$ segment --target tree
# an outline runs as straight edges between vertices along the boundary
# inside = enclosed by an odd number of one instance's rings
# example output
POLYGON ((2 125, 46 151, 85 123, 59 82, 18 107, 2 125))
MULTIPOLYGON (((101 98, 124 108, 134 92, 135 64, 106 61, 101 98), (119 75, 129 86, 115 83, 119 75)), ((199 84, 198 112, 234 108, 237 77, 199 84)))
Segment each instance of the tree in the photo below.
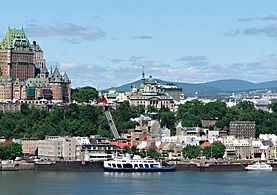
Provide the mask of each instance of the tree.
POLYGON ((148 105, 147 108, 147 113, 156 113, 157 111, 157 110, 154 106, 148 105))
POLYGON ((248 101, 243 101, 239 102, 239 103, 236 107, 241 110, 248 112, 256 111, 255 110, 255 108, 253 103, 248 101))
POLYGON ((154 159, 158 159, 162 156, 161 155, 155 148, 152 148, 148 149, 146 153, 147 155, 148 156, 154 159))
POLYGON ((136 106, 132 106, 132 110, 133 109, 135 113, 139 114, 138 115, 146 113, 145 112, 145 106, 143 105, 138 105, 136 106))
POLYGON ((29 105, 27 103, 23 103, 23 105, 22 103, 20 109, 22 114, 25 115, 26 115, 30 112, 29 105))
POLYGON ((130 105, 128 101, 125 101, 118 105, 116 109, 112 111, 112 115, 114 119, 115 124, 119 132, 125 132, 129 129, 131 129, 135 128, 138 123, 134 121, 130 121, 131 118, 139 116, 138 115, 130 105))
POLYGON ((83 87, 70 90, 72 91, 72 99, 77 101, 80 102, 88 102, 90 100, 95 100, 99 98, 98 93, 98 92, 95 88, 91 87, 90 87, 86 86, 88 87, 83 87))
POLYGON ((189 158, 190 159, 199 157, 201 154, 201 148, 198 146, 193 146, 187 145, 189 146, 184 147, 182 151, 183 155, 185 158, 189 158))
POLYGON ((127 146, 124 146, 122 149, 123 153, 126 154, 126 153, 131 154, 132 151, 130 150, 132 149, 127 146))
POLYGON ((166 112, 161 112, 160 115, 161 126, 164 127, 166 127, 170 129, 174 129, 175 127, 175 114, 172 112, 168 111, 166 112))
POLYGON ((2 144, 1 142, 0 147, 0 159, 5 160, 13 160, 17 157, 21 157, 22 155, 22 150, 21 145, 16 143, 14 144, 2 144))
POLYGON ((206 146, 208 147, 203 148, 203 155, 209 158, 212 154, 212 158, 217 158, 215 159, 222 158, 225 152, 225 145, 219 142, 215 142, 210 146, 206 146))
POLYGON ((268 108, 272 110, 272 111, 276 113, 277 111, 277 102, 272 102, 272 103, 268 105, 268 108))

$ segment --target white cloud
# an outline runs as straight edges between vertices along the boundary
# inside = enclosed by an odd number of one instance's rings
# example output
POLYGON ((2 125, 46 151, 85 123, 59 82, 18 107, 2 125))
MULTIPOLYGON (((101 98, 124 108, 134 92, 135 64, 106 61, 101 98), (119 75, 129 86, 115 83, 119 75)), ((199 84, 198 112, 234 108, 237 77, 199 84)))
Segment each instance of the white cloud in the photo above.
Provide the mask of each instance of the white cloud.
POLYGON ((40 37, 59 36, 63 38, 67 37, 71 37, 70 38, 66 38, 66 40, 70 41, 68 42, 77 43, 81 40, 86 40, 90 41, 93 40, 98 39, 105 36, 105 32, 102 30, 98 28, 91 25, 87 26, 82 26, 70 23, 59 23, 51 25, 52 24, 43 24, 45 25, 33 23, 26 26, 25 30, 29 36, 40 37))

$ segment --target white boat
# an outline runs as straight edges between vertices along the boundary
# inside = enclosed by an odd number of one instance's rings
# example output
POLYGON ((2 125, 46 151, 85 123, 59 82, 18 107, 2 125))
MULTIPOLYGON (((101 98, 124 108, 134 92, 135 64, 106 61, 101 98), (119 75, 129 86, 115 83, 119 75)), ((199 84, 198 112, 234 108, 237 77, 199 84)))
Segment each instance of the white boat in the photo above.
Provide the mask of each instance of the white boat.
POLYGON ((139 156, 135 155, 132 159, 129 154, 125 157, 121 158, 115 158, 112 160, 104 161, 104 162, 103 166, 105 171, 112 171, 123 172, 127 171, 132 172, 156 172, 173 171, 175 170, 175 166, 163 166, 158 162, 152 159, 143 159, 139 156))
POLYGON ((272 171, 272 166, 269 164, 263 162, 259 163, 261 162, 256 162, 256 163, 249 165, 246 167, 245 168, 246 171, 272 171))

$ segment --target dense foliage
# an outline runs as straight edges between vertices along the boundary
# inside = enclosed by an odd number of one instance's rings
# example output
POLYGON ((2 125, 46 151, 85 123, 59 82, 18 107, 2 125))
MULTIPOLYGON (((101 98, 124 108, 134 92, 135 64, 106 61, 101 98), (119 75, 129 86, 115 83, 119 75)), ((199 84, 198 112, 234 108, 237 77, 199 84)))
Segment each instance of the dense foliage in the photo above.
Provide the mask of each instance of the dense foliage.
POLYGON ((13 160, 17 157, 21 157, 22 155, 22 150, 21 145, 16 143, 14 144, 2 144, 1 142, 0 147, 0 159, 3 160, 13 160))
MULTIPOLYGON (((28 138, 37 138, 41 139, 48 135, 75 136, 87 136, 96 134, 108 137, 112 136, 109 128, 108 123, 103 111, 102 107, 93 106, 89 105, 85 106, 80 106, 73 104, 63 107, 58 107, 49 112, 31 107, 31 108, 26 104, 22 104, 20 112, 0 112, 0 136, 3 136, 7 138, 14 138, 12 137, 21 138, 25 137, 28 138)), ((139 124, 136 122, 130 121, 130 118, 138 116, 145 111, 140 107, 131 107, 128 102, 124 102, 115 109, 111 111, 117 128, 119 132, 126 132, 127 129, 135 128, 135 126, 139 124)))
MULTIPOLYGON (((247 120, 256 122, 256 137, 261 133, 272 133, 277 134, 277 113, 275 112, 271 113, 260 110, 255 109, 253 103, 245 101, 239 103, 237 106, 228 108, 225 103, 220 101, 212 102, 205 104, 197 100, 193 100, 182 105, 179 105, 176 118, 181 121, 183 126, 197 126, 202 127, 201 119, 216 120, 215 128, 223 129, 224 128, 228 129, 229 127, 230 121, 239 120, 247 120)), ((276 106, 272 104, 273 112, 276 106)))
MULTIPOLYGON (((58 107, 49 112, 40 109, 30 108, 25 104, 23 104, 20 112, 0 112, 0 136, 4 136, 7 138, 15 137, 22 138, 42 138, 46 135, 77 136, 88 136, 94 134, 111 137, 111 135, 106 118, 101 107, 89 106, 78 106, 74 104, 63 107, 58 107)), ((166 127, 174 131, 177 123, 181 121, 183 126, 202 126, 201 119, 213 119, 217 121, 214 127, 219 129, 226 128, 228 129, 230 121, 237 120, 250 120, 256 122, 256 133, 257 137, 261 133, 272 133, 277 134, 277 111, 275 104, 270 105, 274 112, 270 113, 255 109, 252 103, 246 102, 241 102, 235 107, 227 108, 224 102, 218 101, 205 104, 199 101, 195 100, 179 106, 177 113, 170 112, 167 108, 162 108, 158 113, 160 118, 161 126, 166 127)), ((124 133, 129 129, 133 129, 138 123, 129 119, 140 116, 140 114, 144 114, 145 110, 143 106, 132 106, 126 101, 117 106, 117 109, 110 109, 117 128, 120 133, 124 133)))
POLYGON ((225 150, 225 145, 221 143, 217 142, 214 142, 214 143, 210 145, 212 146, 208 146, 204 148, 203 149, 203 155, 207 157, 211 157, 212 154, 212 158, 217 158, 215 159, 221 158, 223 157, 225 150))
POLYGON ((140 150, 135 146, 134 146, 130 148, 126 146, 124 146, 123 149, 123 153, 125 154, 127 153, 133 155, 138 155, 143 158, 146 157, 150 157, 154 159, 158 159, 162 156, 161 155, 155 148, 150 148, 147 150, 140 150))
POLYGON ((141 106, 130 106, 129 102, 128 101, 124 101, 124 102, 118 105, 116 109, 112 111, 112 115, 116 126, 119 132, 125 132, 129 129, 133 129, 137 126, 135 125, 139 125, 137 122, 129 120, 132 118, 140 116, 140 114, 144 113, 144 109, 141 108, 141 106))
POLYGON ((87 106, 78 106, 74 104, 64 107, 60 107, 56 108, 49 112, 40 109, 30 108, 27 105, 23 104, 21 108, 21 112, 6 112, 4 113, 0 112, 0 135, 9 138, 13 137, 20 138, 26 137, 27 138, 39 138, 41 139, 45 137, 45 135, 78 136, 87 136, 95 134, 106 136, 110 136, 110 132, 107 121, 101 107, 87 106))
POLYGON ((149 148, 146 152, 147 156, 152 158, 155 159, 159 159, 161 156, 161 154, 154 148, 149 148))
POLYGON ((193 146, 187 145, 189 146, 184 147, 182 153, 183 151, 183 156, 184 158, 188 158, 190 159, 199 157, 201 154, 201 148, 198 146, 193 146))
POLYGON ((88 102, 90 100, 96 100, 100 97, 98 97, 98 92, 95 88, 91 87, 82 87, 80 88, 72 89, 72 100, 74 100, 78 102, 88 102))
POLYGON ((225 151, 225 147, 224 144, 217 142, 215 142, 209 146, 202 148, 199 146, 189 146, 189 145, 183 148, 182 152, 184 157, 189 159, 196 158, 201 157, 199 156, 204 156, 208 158, 210 158, 212 154, 212 158, 217 158, 215 159, 222 158, 223 156, 225 151))

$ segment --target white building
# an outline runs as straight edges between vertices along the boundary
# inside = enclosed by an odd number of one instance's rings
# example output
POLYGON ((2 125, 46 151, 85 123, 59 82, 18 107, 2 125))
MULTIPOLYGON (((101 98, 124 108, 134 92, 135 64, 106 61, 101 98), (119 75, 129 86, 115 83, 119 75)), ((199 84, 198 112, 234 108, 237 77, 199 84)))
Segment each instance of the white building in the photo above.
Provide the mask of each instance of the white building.
POLYGON ((38 146, 38 156, 43 157, 45 157, 52 160, 60 160, 71 161, 75 160, 76 140, 76 138, 68 137, 64 137, 55 136, 51 137, 47 137, 45 140, 40 140, 38 146))

